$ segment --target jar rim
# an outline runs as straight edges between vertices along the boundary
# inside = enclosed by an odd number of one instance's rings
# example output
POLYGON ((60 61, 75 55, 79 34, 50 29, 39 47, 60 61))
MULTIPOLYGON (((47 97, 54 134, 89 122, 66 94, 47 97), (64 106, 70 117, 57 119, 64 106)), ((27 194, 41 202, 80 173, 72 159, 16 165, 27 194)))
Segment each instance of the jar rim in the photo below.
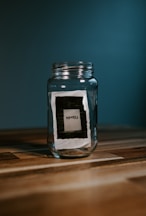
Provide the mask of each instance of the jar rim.
POLYGON ((66 61, 64 62, 56 62, 52 64, 52 69, 64 69, 62 70, 71 69, 76 69, 74 68, 81 69, 85 69, 92 70, 93 66, 93 63, 92 62, 80 61, 75 61, 77 62, 73 61, 66 61))

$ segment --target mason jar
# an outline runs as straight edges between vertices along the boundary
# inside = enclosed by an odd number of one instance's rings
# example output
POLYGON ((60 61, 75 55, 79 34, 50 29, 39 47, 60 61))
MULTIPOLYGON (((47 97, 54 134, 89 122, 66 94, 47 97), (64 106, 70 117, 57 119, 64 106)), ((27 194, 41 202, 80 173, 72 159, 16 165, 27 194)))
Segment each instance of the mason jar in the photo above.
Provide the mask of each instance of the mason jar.
POLYGON ((98 143, 97 134, 97 108, 98 104, 97 100, 98 90, 98 84, 97 80, 93 76, 93 66, 91 62, 84 62, 81 61, 77 62, 70 62, 54 63, 52 66, 52 71, 51 76, 48 80, 47 90, 48 104, 48 137, 47 141, 49 150, 55 158, 76 158, 88 156, 94 151, 98 143))

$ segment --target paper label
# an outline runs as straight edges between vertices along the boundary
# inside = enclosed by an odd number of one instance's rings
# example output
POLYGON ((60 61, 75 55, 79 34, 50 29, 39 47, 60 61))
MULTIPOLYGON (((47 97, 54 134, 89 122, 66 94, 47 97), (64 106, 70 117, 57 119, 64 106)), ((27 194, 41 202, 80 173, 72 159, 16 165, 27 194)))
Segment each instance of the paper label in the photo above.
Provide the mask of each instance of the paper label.
POLYGON ((91 145, 90 125, 89 112, 87 97, 87 94, 85 90, 78 90, 76 91, 52 92, 51 95, 51 104, 53 116, 54 137, 55 147, 57 149, 70 149, 84 147, 90 147, 91 145))
POLYGON ((63 110, 64 122, 64 132, 71 132, 78 131, 82 130, 81 125, 80 110, 78 109, 65 109, 63 110))

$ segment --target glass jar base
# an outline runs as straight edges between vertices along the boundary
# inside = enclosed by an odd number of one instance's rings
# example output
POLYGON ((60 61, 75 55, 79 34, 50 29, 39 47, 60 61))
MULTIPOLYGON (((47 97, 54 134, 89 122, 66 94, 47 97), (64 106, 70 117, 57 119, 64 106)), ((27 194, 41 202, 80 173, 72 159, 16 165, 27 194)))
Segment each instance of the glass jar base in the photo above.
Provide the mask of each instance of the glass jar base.
POLYGON ((52 154, 56 157, 57 155, 57 158, 80 158, 89 156, 91 152, 88 151, 83 149, 64 149, 62 150, 58 150, 57 153, 56 151, 54 155, 54 153, 52 154))
POLYGON ((79 158, 88 157, 95 149, 97 145, 96 141, 95 143, 94 141, 94 147, 91 148, 93 149, 89 148, 85 148, 81 147, 83 148, 68 149, 56 150, 54 147, 54 145, 50 145, 48 146, 52 148, 49 148, 49 150, 53 156, 53 157, 58 158, 69 158, 67 159, 71 158, 71 159, 75 158, 79 158))

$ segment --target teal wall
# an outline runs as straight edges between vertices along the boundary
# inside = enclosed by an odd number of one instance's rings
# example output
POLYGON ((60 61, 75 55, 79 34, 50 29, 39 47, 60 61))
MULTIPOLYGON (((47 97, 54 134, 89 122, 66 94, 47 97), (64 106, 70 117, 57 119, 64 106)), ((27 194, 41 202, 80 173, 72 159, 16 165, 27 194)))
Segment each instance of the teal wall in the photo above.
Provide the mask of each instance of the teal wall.
POLYGON ((146 0, 92 0, 88 1, 78 0, 64 0, 14 1, 9 1, 1 0, 0 3, 0 103, 0 129, 42 127, 47 126, 47 113, 46 86, 49 75, 52 62, 57 61, 74 61, 78 60, 93 61, 95 69, 95 76, 99 82, 99 124, 104 125, 117 125, 146 126, 146 12, 146 0))

